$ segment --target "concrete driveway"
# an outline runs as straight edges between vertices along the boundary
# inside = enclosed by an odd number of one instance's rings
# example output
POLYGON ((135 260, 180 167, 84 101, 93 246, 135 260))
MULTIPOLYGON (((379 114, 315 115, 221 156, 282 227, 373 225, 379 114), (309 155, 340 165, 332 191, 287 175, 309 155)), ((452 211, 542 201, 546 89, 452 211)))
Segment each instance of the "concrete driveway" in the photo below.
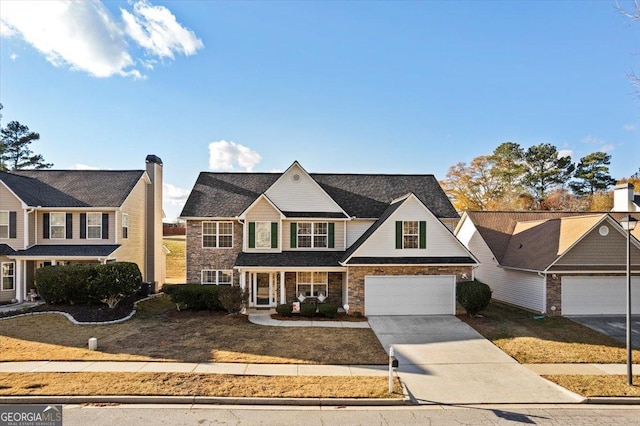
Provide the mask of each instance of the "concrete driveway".
MULTIPOLYGON (((626 316, 614 315, 616 316, 568 316, 567 318, 586 326, 601 333, 608 335, 621 342, 626 343, 626 316)), ((632 315, 631 319, 632 341, 632 346, 635 348, 640 348, 640 316, 636 315, 632 315)))
POLYGON ((398 372, 401 379, 416 402, 423 404, 540 403, 556 403, 581 402, 582 398, 540 377, 515 361, 454 315, 440 316, 369 316, 369 323, 386 351, 392 346, 400 365, 398 372))

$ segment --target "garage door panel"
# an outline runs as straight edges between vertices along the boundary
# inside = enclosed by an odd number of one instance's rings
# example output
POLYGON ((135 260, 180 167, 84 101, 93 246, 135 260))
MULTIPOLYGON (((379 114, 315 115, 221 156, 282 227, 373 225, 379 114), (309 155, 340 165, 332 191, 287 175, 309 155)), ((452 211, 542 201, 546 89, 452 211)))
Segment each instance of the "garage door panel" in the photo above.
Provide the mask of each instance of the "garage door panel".
POLYGON ((455 313, 455 276, 372 276, 365 278, 365 315, 438 315, 455 313))
MULTIPOLYGON (((562 280, 562 287, 561 298, 563 315, 622 315, 626 313, 626 276, 593 276, 589 277, 565 276, 562 280)), ((632 313, 640 315, 640 278, 632 277, 632 313)))

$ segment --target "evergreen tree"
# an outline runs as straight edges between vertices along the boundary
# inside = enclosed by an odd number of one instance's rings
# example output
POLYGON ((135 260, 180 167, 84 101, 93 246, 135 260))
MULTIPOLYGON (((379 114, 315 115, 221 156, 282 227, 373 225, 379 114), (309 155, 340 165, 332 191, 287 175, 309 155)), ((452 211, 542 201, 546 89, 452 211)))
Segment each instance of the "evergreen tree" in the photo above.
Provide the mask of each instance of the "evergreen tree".
POLYGON ((23 125, 16 121, 10 121, 7 126, 0 131, 0 166, 4 171, 8 168, 12 170, 30 168, 40 169, 45 168, 49 168, 53 165, 45 162, 43 156, 39 154, 35 154, 29 149, 29 145, 33 142, 39 140, 40 136, 38 133, 30 131, 27 125, 23 125))
POLYGON ((525 152, 524 159, 524 164, 526 169, 523 181, 527 188, 533 192, 537 197, 538 204, 542 206, 547 194, 548 190, 554 187, 565 185, 571 177, 575 168, 570 156, 559 157, 558 152, 556 147, 547 143, 542 143, 531 147, 525 152))
POLYGON ((574 173, 574 178, 578 180, 568 184, 575 194, 580 196, 585 195, 592 195, 597 191, 606 191, 610 186, 616 183, 609 173, 609 167, 611 156, 603 152, 595 152, 581 158, 574 173))

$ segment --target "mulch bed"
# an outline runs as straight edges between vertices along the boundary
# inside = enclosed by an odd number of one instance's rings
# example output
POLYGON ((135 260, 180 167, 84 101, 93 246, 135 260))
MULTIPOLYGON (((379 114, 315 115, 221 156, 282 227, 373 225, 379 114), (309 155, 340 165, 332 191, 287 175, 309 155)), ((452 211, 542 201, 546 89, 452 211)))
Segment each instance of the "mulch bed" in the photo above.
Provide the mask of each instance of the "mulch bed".
POLYGON ((9 317, 32 312, 45 312, 50 311, 65 312, 74 317, 76 321, 83 322, 103 322, 117 320, 127 317, 132 311, 135 302, 144 298, 143 296, 135 295, 121 300, 112 310, 106 304, 94 305, 56 305, 44 304, 23 310, 7 312, 0 314, 0 318, 9 317))
POLYGON ((366 322, 368 318, 361 316, 359 317, 347 315, 346 313, 338 313, 335 318, 328 318, 321 315, 317 315, 312 318, 302 316, 298 314, 293 314, 289 317, 282 316, 278 314, 272 314, 271 318, 276 320, 289 321, 333 321, 356 322, 366 322))

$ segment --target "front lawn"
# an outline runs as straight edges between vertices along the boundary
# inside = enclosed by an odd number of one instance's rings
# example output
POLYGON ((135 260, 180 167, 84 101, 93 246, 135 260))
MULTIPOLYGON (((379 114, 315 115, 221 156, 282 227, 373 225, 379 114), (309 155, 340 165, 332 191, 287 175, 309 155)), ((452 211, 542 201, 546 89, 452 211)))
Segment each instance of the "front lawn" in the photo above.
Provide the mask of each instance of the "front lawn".
MULTIPOLYGON (((505 352, 521 363, 626 363, 626 350, 623 343, 563 317, 547 317, 536 319, 540 315, 497 302, 491 302, 488 308, 481 313, 482 317, 469 318, 465 313, 457 316, 467 323, 505 352)), ((634 349, 633 354, 634 362, 640 362, 640 351, 634 349)))
POLYGON ((567 389, 586 397, 640 397, 640 376, 633 376, 634 386, 627 385, 627 379, 626 375, 552 375, 543 377, 554 382, 567 389))
POLYGON ((196 362, 263 363, 296 364, 326 364, 349 365, 386 364, 387 356, 373 332, 369 329, 326 328, 312 327, 266 327, 250 323, 246 316, 229 317, 226 313, 206 312, 176 311, 175 306, 164 296, 138 304, 138 312, 133 319, 121 324, 93 326, 72 324, 63 316, 52 314, 14 318, 0 321, 0 361, 53 360, 142 360, 196 362), (87 342, 90 337, 98 338, 98 351, 87 351, 87 342))

